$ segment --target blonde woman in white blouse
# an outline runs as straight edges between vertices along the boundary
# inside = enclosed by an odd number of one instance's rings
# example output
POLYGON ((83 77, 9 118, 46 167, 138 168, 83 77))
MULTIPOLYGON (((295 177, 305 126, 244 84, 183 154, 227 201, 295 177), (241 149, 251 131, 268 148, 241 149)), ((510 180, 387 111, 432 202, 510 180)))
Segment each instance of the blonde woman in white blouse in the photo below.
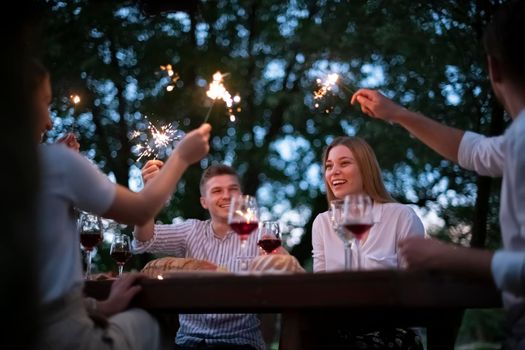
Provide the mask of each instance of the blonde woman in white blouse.
MULTIPOLYGON (((326 149, 323 155, 324 178, 328 202, 335 199, 343 199, 346 195, 364 193, 371 197, 373 204, 373 216, 374 224, 360 241, 359 253, 361 270, 400 268, 402 264, 398 256, 398 242, 410 236, 425 236, 423 223, 411 208, 395 201, 385 189, 377 159, 371 147, 363 139, 355 137, 337 137, 326 149)), ((336 329, 334 334, 326 334, 327 346, 332 345, 338 348, 353 348, 358 342, 360 346, 366 345, 369 349, 395 344, 394 349, 423 349, 419 338, 411 329, 394 329, 371 331, 366 332, 344 329, 336 329)), ((332 227, 328 211, 318 214, 313 223, 312 234, 314 272, 324 272, 344 270, 345 264, 344 243, 332 227)), ((357 266, 357 255, 353 244, 352 266, 357 266)))
MULTIPOLYGON (((410 236, 425 236, 425 230, 421 221, 412 208, 395 201, 386 190, 382 178, 378 162, 372 149, 364 139, 356 137, 338 137, 325 150, 323 157, 324 178, 328 200, 341 199, 350 194, 364 193, 371 197, 373 204, 373 214, 374 224, 361 240, 359 253, 361 262, 361 269, 399 268, 401 263, 398 254, 397 244, 401 240, 410 236)), ((312 233, 314 272, 318 272, 344 270, 344 246, 343 242, 332 228, 328 211, 318 214, 313 223, 312 233)), ((357 259, 357 254, 353 253, 352 260, 357 259)), ((352 261, 354 267, 356 261, 352 261)))

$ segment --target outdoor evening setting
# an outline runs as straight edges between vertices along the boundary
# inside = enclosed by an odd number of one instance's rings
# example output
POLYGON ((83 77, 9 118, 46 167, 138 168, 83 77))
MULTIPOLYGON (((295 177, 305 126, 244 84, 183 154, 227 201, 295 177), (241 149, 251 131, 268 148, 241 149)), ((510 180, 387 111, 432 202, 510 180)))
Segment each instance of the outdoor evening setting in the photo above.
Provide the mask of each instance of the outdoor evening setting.
POLYGON ((513 0, 420 1, 340 0, 214 0, 22 0, 2 12, 3 52, 0 56, 4 162, 3 181, 5 229, 0 247, 0 261, 6 281, 0 289, 0 309, 4 315, 6 348, 25 349, 191 350, 196 349, 271 350, 346 349, 458 350, 525 349, 525 1, 513 0))

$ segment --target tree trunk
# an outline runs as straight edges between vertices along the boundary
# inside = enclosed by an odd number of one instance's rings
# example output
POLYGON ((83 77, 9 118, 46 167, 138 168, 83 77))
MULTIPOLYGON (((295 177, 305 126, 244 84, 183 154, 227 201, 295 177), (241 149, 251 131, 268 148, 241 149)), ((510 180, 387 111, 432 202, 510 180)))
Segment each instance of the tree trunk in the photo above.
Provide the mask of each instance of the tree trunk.
MULTIPOLYGON (((479 176, 476 184, 478 189, 474 213, 472 229, 471 247, 479 248, 483 248, 485 245, 487 234, 487 225, 489 209, 489 203, 493 179, 489 177, 479 176)), ((499 103, 494 98, 492 101, 492 111, 490 129, 490 136, 498 135, 502 133, 504 128, 504 111, 499 103)))

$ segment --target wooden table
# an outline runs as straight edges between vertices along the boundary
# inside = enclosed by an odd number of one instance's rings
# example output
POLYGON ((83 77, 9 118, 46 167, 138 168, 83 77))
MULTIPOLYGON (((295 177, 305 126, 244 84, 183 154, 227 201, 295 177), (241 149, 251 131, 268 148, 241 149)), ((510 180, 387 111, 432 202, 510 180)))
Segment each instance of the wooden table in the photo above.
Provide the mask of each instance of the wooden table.
MULTIPOLYGON (((140 282, 143 288, 132 303, 153 312, 170 313, 226 313, 235 312, 258 313, 282 313, 282 325, 280 341, 280 349, 314 349, 323 348, 322 340, 317 336, 319 330, 331 324, 354 326, 370 326, 375 327, 394 326, 427 327, 427 349, 453 349, 457 332, 464 310, 468 308, 501 308, 500 295, 491 282, 470 276, 428 272, 384 271, 363 271, 314 274, 264 275, 235 275, 219 274, 188 275, 162 280, 151 279, 140 282)), ((111 281, 91 281, 86 283, 86 294, 103 300, 109 292, 111 281)))

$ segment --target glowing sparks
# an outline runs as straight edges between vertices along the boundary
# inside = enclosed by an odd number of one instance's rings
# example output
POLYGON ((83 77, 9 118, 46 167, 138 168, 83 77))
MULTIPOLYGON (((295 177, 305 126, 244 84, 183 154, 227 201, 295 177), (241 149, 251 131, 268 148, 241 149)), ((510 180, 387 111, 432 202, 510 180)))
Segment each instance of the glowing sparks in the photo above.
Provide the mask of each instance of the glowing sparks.
POLYGON ((258 221, 257 216, 257 212, 253 210, 251 209, 253 208, 247 208, 246 211, 242 210, 236 210, 235 213, 240 216, 244 219, 246 223, 255 222, 257 222, 258 221))
POLYGON ((172 65, 171 64, 167 64, 166 66, 161 65, 160 68, 161 70, 166 71, 167 71, 168 75, 171 76, 175 73, 174 72, 172 68, 172 65))
POLYGON ((329 73, 325 79, 316 78, 317 89, 313 91, 314 107, 317 109, 321 110, 325 113, 328 114, 334 110, 333 104, 329 101, 334 97, 334 93, 332 93, 336 91, 336 86, 341 88, 351 94, 356 92, 341 82, 339 75, 336 73, 329 73))
POLYGON ((166 90, 169 92, 173 91, 175 87, 176 82, 180 79, 180 77, 177 72, 174 71, 172 66, 173 65, 169 64, 165 66, 161 65, 160 68, 162 71, 166 71, 166 72, 170 78, 170 83, 166 86, 166 90))
MULTIPOLYGON (((326 79, 324 80, 318 78, 316 81, 319 87, 318 89, 314 91, 314 100, 318 100, 321 99, 327 95, 327 93, 331 92, 333 88, 337 83, 339 79, 339 75, 335 73, 333 73, 328 75, 326 79)), ((318 102, 317 104, 316 102, 316 109, 319 105, 318 102)))
POLYGON ((71 95, 70 96, 70 100, 73 104, 77 105, 76 104, 80 103, 81 99, 79 95, 73 94, 71 95))
MULTIPOLYGON (((213 102, 209 109, 204 121, 205 122, 207 121, 212 109, 214 104, 216 100, 221 100, 225 103, 229 113, 230 117, 230 121, 235 121, 235 116, 233 112, 233 103, 238 104, 241 100, 239 95, 232 96, 228 90, 224 87, 223 81, 224 77, 228 74, 223 74, 218 71, 212 77, 213 81, 209 85, 209 87, 205 94, 214 101, 213 102)), ((238 113, 241 108, 237 108, 238 113)))
MULTIPOLYGON (((227 107, 232 107, 233 103, 233 99, 231 95, 228 91, 223 84, 223 76, 220 72, 216 72, 213 76, 213 81, 209 84, 209 88, 206 93, 208 97, 214 100, 220 99, 224 101, 227 107)), ((240 97, 238 99, 240 102, 240 97)))
POLYGON ((143 133, 137 130, 130 132, 130 140, 137 139, 139 140, 139 144, 134 147, 133 151, 138 154, 137 162, 144 157, 150 157, 159 158, 168 155, 175 146, 174 143, 182 139, 185 134, 176 128, 171 123, 162 126, 158 128, 149 121, 147 121, 147 132, 143 133), (149 132, 149 138, 147 135, 149 132))

